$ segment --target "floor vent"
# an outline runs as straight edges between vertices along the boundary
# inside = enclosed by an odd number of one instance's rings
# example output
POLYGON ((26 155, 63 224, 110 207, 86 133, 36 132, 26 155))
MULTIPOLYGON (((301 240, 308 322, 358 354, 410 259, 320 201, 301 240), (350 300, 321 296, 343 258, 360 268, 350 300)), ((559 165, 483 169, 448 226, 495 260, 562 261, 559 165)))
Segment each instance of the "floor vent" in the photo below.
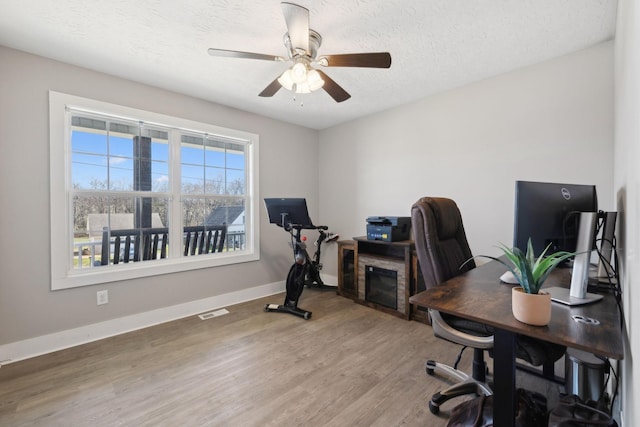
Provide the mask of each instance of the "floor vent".
POLYGON ((229 313, 229 311, 225 309, 222 309, 218 310, 198 315, 199 316, 201 320, 205 320, 227 314, 229 313))

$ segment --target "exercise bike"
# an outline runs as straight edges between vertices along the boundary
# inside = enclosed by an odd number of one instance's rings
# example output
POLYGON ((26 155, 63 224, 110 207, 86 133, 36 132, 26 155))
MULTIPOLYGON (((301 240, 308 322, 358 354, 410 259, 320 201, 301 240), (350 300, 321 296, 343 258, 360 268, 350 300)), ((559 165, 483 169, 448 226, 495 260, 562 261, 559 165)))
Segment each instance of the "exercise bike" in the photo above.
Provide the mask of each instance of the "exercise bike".
POLYGON ((314 226, 308 216, 305 199, 264 199, 271 222, 285 229, 291 235, 291 244, 293 252, 294 262, 289 271, 286 282, 286 294, 284 303, 280 305, 276 304, 268 304, 264 305, 264 311, 289 313, 303 318, 307 320, 311 318, 312 312, 298 308, 299 299, 305 286, 317 289, 334 289, 324 283, 320 275, 322 267, 320 260, 322 243, 336 240, 338 235, 327 232, 328 226, 314 226), (317 230, 319 234, 315 243, 316 249, 312 259, 307 250, 306 237, 301 235, 302 229, 311 230, 317 230), (303 219, 305 223, 294 223, 289 219, 303 219), (274 216, 279 217, 278 221, 274 216))

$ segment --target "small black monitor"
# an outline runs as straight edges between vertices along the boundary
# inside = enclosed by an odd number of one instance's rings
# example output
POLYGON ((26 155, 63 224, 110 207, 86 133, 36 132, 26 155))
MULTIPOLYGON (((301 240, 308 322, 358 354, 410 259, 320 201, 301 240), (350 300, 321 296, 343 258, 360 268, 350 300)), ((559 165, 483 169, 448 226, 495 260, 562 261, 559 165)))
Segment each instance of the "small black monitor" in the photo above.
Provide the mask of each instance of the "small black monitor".
POLYGON ((592 185, 566 184, 524 181, 516 181, 515 198, 514 233, 513 246, 526 252, 528 239, 531 238, 535 256, 539 256, 550 243, 549 253, 561 250, 572 252, 576 250, 579 226, 580 212, 597 212, 597 202, 596 187, 592 185))
POLYGON ((264 200, 270 222, 289 230, 293 224, 302 228, 313 229, 314 227, 308 213, 306 199, 302 198, 265 198, 264 200))

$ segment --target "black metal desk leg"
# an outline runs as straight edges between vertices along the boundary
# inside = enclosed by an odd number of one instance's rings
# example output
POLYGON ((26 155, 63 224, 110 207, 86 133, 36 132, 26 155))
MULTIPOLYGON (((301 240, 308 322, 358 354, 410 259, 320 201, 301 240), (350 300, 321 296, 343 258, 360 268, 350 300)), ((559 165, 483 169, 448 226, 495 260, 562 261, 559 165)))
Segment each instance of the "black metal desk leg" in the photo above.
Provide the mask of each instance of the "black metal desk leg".
POLYGON ((516 334, 505 330, 495 329, 494 336, 494 427, 510 427, 514 426, 515 420, 516 399, 515 386, 515 366, 516 334))

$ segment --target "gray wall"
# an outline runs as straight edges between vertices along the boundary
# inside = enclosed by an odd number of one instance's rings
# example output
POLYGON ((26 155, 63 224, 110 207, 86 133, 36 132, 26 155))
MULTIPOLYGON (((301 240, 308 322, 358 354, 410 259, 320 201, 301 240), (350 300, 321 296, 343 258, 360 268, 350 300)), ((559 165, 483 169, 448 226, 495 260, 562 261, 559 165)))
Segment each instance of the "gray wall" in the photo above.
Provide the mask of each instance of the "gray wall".
POLYGON ((0 345, 135 314, 284 280, 291 262, 288 236, 275 226, 267 224, 264 206, 260 204, 261 244, 261 261, 61 291, 50 292, 49 209, 49 142, 48 91, 52 90, 112 103, 255 133, 260 135, 260 197, 295 196, 307 198, 311 215, 317 217, 317 165, 308 161, 305 166, 307 173, 292 181, 282 167, 303 158, 313 158, 317 152, 318 132, 226 107, 38 57, 0 46, 0 190, 2 206, 0 214, 0 345), (99 288, 109 290, 110 303, 103 306, 96 306, 96 292, 99 288))
MULTIPOLYGON (((331 128, 320 132, 320 217, 345 238, 366 235, 366 217, 374 215, 409 216, 412 203, 426 195, 451 197, 459 203, 472 252, 476 254, 499 254, 495 246, 499 242, 511 244, 513 231, 514 181, 524 180, 596 184, 601 209, 612 209, 614 205, 613 186, 613 43, 609 42, 573 54, 478 82, 407 105, 331 128)), ((325 263, 336 260, 331 255, 325 263)))
MULTIPOLYGON (((412 202, 424 195, 451 196, 460 203, 473 253, 496 253, 495 243, 511 241, 513 222, 513 182, 518 179, 596 183, 602 209, 614 208, 613 179, 613 43, 605 43, 577 53, 469 85, 398 108, 318 132, 162 90, 0 47, 0 193, 3 202, 0 211, 0 281, 0 345, 227 293, 283 280, 290 261, 287 235, 268 223, 261 205, 261 261, 211 269, 54 292, 49 291, 48 89, 260 134, 260 197, 299 196, 308 198, 311 217, 347 238, 364 234, 367 215, 408 215, 412 202), (306 173, 292 181, 282 167, 299 157, 319 154, 319 164, 306 163, 306 173), (111 303, 96 307, 95 290, 108 288, 111 303)), ((335 246, 326 245, 324 278, 337 275, 335 246)))

